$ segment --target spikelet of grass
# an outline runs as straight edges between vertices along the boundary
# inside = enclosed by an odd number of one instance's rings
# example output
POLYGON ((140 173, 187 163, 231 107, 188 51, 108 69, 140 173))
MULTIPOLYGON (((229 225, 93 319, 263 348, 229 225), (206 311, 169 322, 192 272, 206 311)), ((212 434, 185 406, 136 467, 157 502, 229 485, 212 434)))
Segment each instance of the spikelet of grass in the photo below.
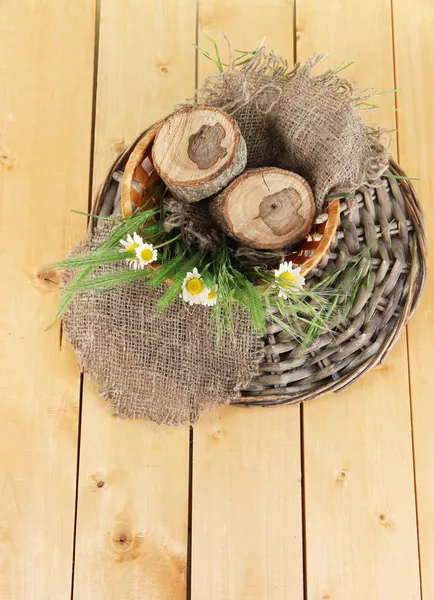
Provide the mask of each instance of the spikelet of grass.
POLYGON ((411 177, 407 176, 399 175, 394 174, 389 171, 388 171, 384 173, 384 175, 386 178, 402 180, 418 181, 421 179, 419 178, 411 177))
MULTIPOLYGON (((138 230, 146 224, 160 212, 160 207, 155 207, 138 211, 129 217, 121 221, 113 230, 107 239, 97 248, 89 252, 86 256, 83 256, 77 261, 82 263, 79 268, 73 256, 53 264, 51 267, 61 270, 71 270, 78 269, 78 271, 63 290, 57 312, 57 317, 61 316, 76 294, 93 288, 87 281, 97 267, 112 262, 117 262, 118 258, 118 254, 112 254, 114 247, 119 251, 119 244, 121 239, 138 230), (114 260, 107 261, 107 256, 114 257, 114 260)), ((127 258, 126 253, 119 253, 123 259, 127 258)))
POLYGON ((136 258, 135 253, 125 251, 123 252, 119 249, 108 248, 107 250, 101 250, 98 252, 93 252, 86 254, 74 255, 62 260, 56 262, 50 267, 60 270, 72 270, 89 268, 94 269, 104 265, 123 261, 129 258, 136 258))
POLYGON ((221 74, 224 70, 223 66, 224 67, 229 65, 222 63, 217 42, 215 40, 205 33, 204 35, 212 44, 214 48, 215 54, 215 58, 211 54, 194 43, 193 46, 206 58, 214 63, 221 74))
MULTIPOLYGON (((176 260, 177 256, 172 262, 172 269, 169 273, 170 284, 165 292, 158 301, 156 306, 157 310, 162 311, 166 309, 172 302, 178 298, 182 288, 182 284, 188 272, 192 270, 200 261, 200 256, 195 255, 185 260, 184 261, 181 255, 180 260, 176 260)), ((156 279, 154 275, 150 283, 153 286, 162 284, 167 278, 161 281, 161 275, 157 274, 160 276, 156 279), (156 284, 156 281, 161 282, 156 284)))
POLYGON ((350 67, 350 66, 354 64, 354 61, 347 62, 354 54, 356 51, 354 48, 350 53, 335 69, 330 71, 329 76, 330 79, 339 73, 350 67))
MULTIPOLYGON (((402 112, 402 109, 396 108, 396 107, 380 105, 377 104, 364 101, 357 102, 357 106, 362 107, 366 107, 369 109, 378 109, 391 110, 397 112, 402 112)), ((375 95, 371 96, 370 97, 370 98, 374 96, 375 95)))
POLYGON ((265 37, 255 49, 251 50, 235 50, 234 52, 238 55, 229 63, 224 63, 221 58, 218 43, 208 35, 204 34, 207 39, 212 43, 215 54, 213 57, 211 53, 194 43, 193 46, 208 60, 214 63, 220 73, 224 73, 224 68, 230 69, 235 69, 252 61, 255 57, 260 49, 264 45, 265 37))
POLYGON ((93 277, 80 282, 79 289, 76 290, 76 293, 91 291, 105 291, 110 290, 130 282, 141 280, 146 280, 150 276, 150 271, 145 269, 123 269, 121 270, 113 271, 103 275, 93 277))
POLYGON ((232 269, 233 277, 233 297, 240 305, 248 309, 251 317, 252 323, 258 333, 265 333, 265 326, 266 322, 265 315, 265 308, 261 293, 258 287, 248 280, 245 275, 234 269, 232 269))
POLYGON ((103 216, 93 213, 71 209, 70 212, 83 216, 95 218, 102 220, 112 221, 116 222, 120 222, 122 219, 121 215, 116 217, 110 216, 103 216))

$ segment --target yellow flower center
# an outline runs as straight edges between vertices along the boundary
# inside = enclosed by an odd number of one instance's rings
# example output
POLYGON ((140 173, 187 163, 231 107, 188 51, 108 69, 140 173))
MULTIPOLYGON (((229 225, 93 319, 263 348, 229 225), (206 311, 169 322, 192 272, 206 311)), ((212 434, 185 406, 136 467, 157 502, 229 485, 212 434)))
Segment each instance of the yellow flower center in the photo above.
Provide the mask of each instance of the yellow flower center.
POLYGON ((208 294, 208 299, 211 300, 215 298, 216 296, 216 291, 214 290, 210 290, 210 292, 208 294))
POLYGON ((125 249, 126 252, 135 252, 136 248, 140 245, 134 242, 127 247, 125 249))
POLYGON ((289 288, 290 286, 295 284, 295 276, 291 273, 287 271, 284 272, 279 275, 280 283, 281 287, 289 288))
POLYGON ((140 252, 140 256, 142 260, 147 261, 151 261, 153 257, 153 250, 152 250, 149 248, 145 248, 140 252))
POLYGON ((189 293, 193 295, 196 295, 202 292, 204 285, 202 280, 198 278, 192 278, 187 282, 186 287, 189 293))

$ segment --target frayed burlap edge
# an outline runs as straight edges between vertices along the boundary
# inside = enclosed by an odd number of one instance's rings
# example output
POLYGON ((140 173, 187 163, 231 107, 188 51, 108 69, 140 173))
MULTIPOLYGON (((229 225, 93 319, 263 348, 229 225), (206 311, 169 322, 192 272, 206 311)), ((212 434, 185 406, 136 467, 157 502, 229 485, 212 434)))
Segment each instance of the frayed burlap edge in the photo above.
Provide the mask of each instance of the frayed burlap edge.
MULTIPOLYGON (((326 87, 334 93, 344 96, 347 101, 355 107, 373 96, 375 91, 356 91, 350 82, 338 76, 335 71, 329 70, 319 75, 312 75, 312 70, 325 58, 326 54, 316 54, 309 58, 303 66, 298 62, 291 70, 287 61, 263 45, 253 59, 246 64, 237 66, 234 59, 230 60, 227 69, 222 73, 215 74, 207 77, 202 87, 196 91, 194 103, 198 105, 203 104, 215 105, 221 91, 224 96, 224 88, 227 84, 223 76, 231 73, 240 77, 252 74, 259 77, 272 78, 273 82, 266 82, 251 94, 248 89, 247 80, 243 84, 243 92, 232 103, 218 106, 236 118, 237 113, 248 104, 254 102, 258 111, 264 115, 269 114, 280 100, 284 83, 292 79, 298 74, 303 74, 307 76, 317 85, 326 87)), ((361 175, 357 180, 351 181, 350 185, 342 187, 339 191, 353 192, 363 185, 370 187, 382 186, 381 177, 388 168, 390 158, 389 151, 382 143, 386 130, 376 126, 362 123, 369 146, 370 152, 366 155, 361 175)))
MULTIPOLYGON (((234 384, 225 389, 221 378, 216 380, 216 393, 214 393, 213 369, 209 369, 202 379, 181 370, 175 372, 171 367, 165 377, 164 363, 158 363, 158 370, 154 375, 143 377, 144 382, 153 381, 157 384, 146 388, 143 383, 137 383, 137 372, 144 372, 144 365, 151 364, 153 347, 148 338, 155 340, 161 330, 143 331, 143 322, 135 331, 142 331, 138 345, 135 337, 130 342, 136 352, 107 352, 106 345, 114 340, 106 330, 110 325, 105 313, 97 313, 105 307, 102 297, 109 303, 109 309, 119 310, 119 306, 125 306, 125 318, 122 322, 125 328, 121 340, 126 339, 137 323, 134 319, 137 312, 137 303, 145 305, 150 298, 160 297, 164 290, 149 289, 146 285, 134 283, 104 293, 92 291, 78 294, 66 310, 63 319, 64 338, 71 344, 77 356, 80 370, 95 381, 98 393, 104 398, 108 409, 118 418, 146 419, 162 424, 176 426, 196 422, 201 413, 231 402, 241 397, 241 391, 259 372, 259 366, 264 357, 264 340, 253 332, 249 316, 240 310, 234 321, 246 337, 241 341, 234 336, 233 342, 223 341, 223 348, 231 350, 224 355, 224 374, 231 372, 230 379, 234 384), (128 379, 123 378, 119 386, 113 379, 113 372, 124 372, 121 362, 125 360, 125 369, 131 369, 130 356, 136 357, 135 365, 137 369, 133 374, 136 378, 130 389, 128 379), (117 362, 112 370, 101 364, 101 355, 117 362), (125 305, 125 296, 131 297, 131 305, 125 305), (121 302, 109 294, 123 295, 121 302), (236 351, 245 349, 245 356, 237 355, 236 351), (168 389, 171 397, 165 398, 162 393, 168 389), (199 387, 204 380, 204 389, 199 387), (193 388, 188 387, 193 381, 193 388)), ((181 318, 191 318, 192 326, 200 327, 201 318, 207 332, 210 325, 210 308, 197 306, 191 307, 188 317, 180 300, 175 310, 182 310, 181 318)), ((95 237, 89 237, 73 249, 72 254, 83 253, 102 242, 112 225, 104 224, 95 237)), ((173 352, 180 352, 185 356, 185 346, 179 345, 179 339, 170 339, 171 328, 168 327, 160 340, 173 352)), ((213 363, 213 351, 216 357, 215 365, 222 364, 221 347, 211 345, 207 350, 213 363)), ((66 273, 63 277, 63 285, 67 284, 73 273, 66 273)), ((100 268, 105 272, 110 268, 121 268, 113 265, 100 268)), ((197 359, 191 359, 191 370, 197 365, 197 359)), ((113 328, 119 326, 115 321, 113 328)))

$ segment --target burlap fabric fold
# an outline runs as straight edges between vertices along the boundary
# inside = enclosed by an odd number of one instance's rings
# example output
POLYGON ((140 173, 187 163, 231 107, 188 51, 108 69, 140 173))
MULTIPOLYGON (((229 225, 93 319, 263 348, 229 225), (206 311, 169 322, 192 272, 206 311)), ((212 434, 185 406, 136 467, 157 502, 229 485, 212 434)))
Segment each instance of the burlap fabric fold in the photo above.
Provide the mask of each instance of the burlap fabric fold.
POLYGON ((315 76, 311 71, 324 55, 310 57, 303 66, 297 65, 290 70, 286 61, 263 46, 250 63, 237 67, 232 64, 228 71, 207 78, 203 87, 196 94, 196 103, 217 106, 230 114, 237 121, 248 148, 248 167, 276 166, 295 172, 305 177, 313 189, 318 211, 323 207, 326 195, 333 190, 353 192, 362 185, 381 185, 380 177, 388 167, 389 153, 380 142, 381 132, 376 128, 368 127, 363 123, 358 106, 364 95, 355 93, 349 82, 330 71, 315 76))
MULTIPOLYGON (((330 71, 317 75, 312 75, 312 70, 324 56, 318 55, 311 57, 302 67, 298 64, 290 70, 287 62, 263 46, 251 62, 238 67, 232 62, 227 71, 208 77, 196 94, 196 103, 216 106, 228 112, 237 122, 246 143, 248 156, 247 167, 277 166, 300 174, 310 183, 315 196, 317 211, 323 210, 328 192, 353 192, 362 185, 375 186, 381 185, 380 177, 389 165, 389 152, 381 143, 382 132, 378 128, 367 126, 360 117, 359 104, 371 94, 355 92, 349 82, 330 71)), ((169 215, 166 221, 168 229, 176 227, 182 230, 184 241, 209 249, 218 249, 221 232, 208 213, 207 200, 189 206, 172 198, 167 205, 169 215)), ((239 262, 249 265, 278 263, 286 252, 266 252, 241 246, 235 251, 239 262)))
MULTIPOLYGON (((64 332, 76 351, 82 369, 95 379, 98 389, 115 415, 137 419, 148 419, 161 424, 180 425, 197 421, 201 412, 215 406, 227 404, 240 394, 239 390, 246 386, 258 369, 263 343, 253 329, 248 313, 234 305, 234 337, 225 336, 221 343, 217 343, 210 307, 200 306, 190 307, 178 299, 165 312, 156 312, 155 306, 165 289, 151 289, 143 283, 135 282, 104 292, 86 292, 77 295, 69 305, 63 317, 64 332)), ((80 244, 73 252, 84 253, 98 246, 109 235, 112 225, 104 225, 87 241, 80 244)), ((99 268, 96 274, 100 275, 122 267, 110 265, 99 268)))

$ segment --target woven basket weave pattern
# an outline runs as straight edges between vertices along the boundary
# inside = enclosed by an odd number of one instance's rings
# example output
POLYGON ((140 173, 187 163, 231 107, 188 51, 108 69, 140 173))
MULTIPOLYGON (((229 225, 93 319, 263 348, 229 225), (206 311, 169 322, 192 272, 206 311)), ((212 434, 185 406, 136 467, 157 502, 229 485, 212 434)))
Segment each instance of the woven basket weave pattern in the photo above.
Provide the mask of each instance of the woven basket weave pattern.
MULTIPOLYGON (((317 338, 307 352, 302 350, 297 342, 275 324, 270 324, 267 329, 265 358, 260 368, 261 373, 243 392, 243 397, 235 403, 242 405, 270 405, 301 402, 325 393, 342 389, 383 360, 399 336, 419 301, 426 277, 426 242, 423 216, 414 189, 409 181, 385 178, 381 188, 361 188, 354 199, 341 202, 340 225, 326 255, 307 278, 313 282, 343 264, 347 257, 358 254, 363 248, 369 247, 371 256, 371 273, 368 286, 360 289, 347 323, 335 323, 333 331, 317 338)), ((127 162, 140 137, 114 163, 95 201, 94 213, 107 214, 121 214, 121 199, 120 182, 127 162)), ((391 172, 399 177, 404 173, 392 162, 391 172)), ((97 225, 95 218, 90 224, 91 229, 97 225)))
MULTIPOLYGON (((336 235, 325 258, 307 278, 314 281, 338 267, 350 256, 358 254, 363 248, 370 247, 371 271, 367 286, 360 289, 347 323, 335 323, 334 332, 324 334, 315 340, 307 352, 303 352, 298 344, 276 325, 268 325, 267 332, 266 359, 260 368, 263 373, 253 381, 245 392, 245 396, 256 396, 263 405, 305 401, 325 392, 341 390, 383 359, 396 341, 419 301, 426 275, 426 243, 422 216, 414 190, 409 182, 385 177, 381 188, 361 188, 354 201, 341 203, 341 218, 336 235)), ((397 165, 392 165, 391 173, 400 176, 404 175, 397 165)))

